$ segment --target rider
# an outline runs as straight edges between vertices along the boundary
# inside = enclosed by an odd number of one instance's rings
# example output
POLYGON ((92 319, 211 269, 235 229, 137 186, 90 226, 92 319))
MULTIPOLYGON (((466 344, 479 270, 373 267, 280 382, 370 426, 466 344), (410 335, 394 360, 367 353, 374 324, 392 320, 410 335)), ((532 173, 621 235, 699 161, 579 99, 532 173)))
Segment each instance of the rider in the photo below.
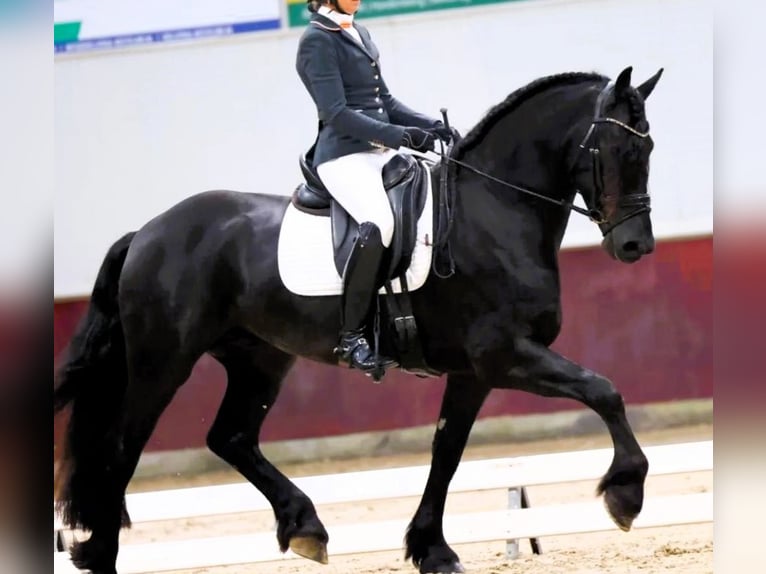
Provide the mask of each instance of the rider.
MULTIPOLYGON (((393 217, 381 177, 382 169, 401 145, 417 151, 432 150, 436 138, 447 140, 453 135, 442 122, 413 111, 392 96, 382 77, 378 51, 367 30, 353 20, 362 0, 308 0, 308 8, 312 13, 310 22, 300 40, 295 67, 317 108, 320 128, 314 150, 313 163, 322 182, 334 198, 359 224, 359 236, 344 269, 340 337, 335 353, 351 366, 369 372, 377 368, 375 354, 363 336, 370 307, 381 284, 380 265, 385 249, 390 245, 394 228, 393 217)), ((384 369, 395 364, 391 358, 377 357, 384 369)))

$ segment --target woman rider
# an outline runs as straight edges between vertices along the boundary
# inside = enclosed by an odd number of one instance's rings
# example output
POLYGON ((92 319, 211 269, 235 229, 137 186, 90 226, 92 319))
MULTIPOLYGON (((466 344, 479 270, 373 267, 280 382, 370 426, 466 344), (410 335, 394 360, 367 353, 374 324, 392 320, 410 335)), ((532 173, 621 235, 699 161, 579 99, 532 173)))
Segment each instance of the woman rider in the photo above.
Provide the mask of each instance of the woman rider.
MULTIPOLYGON (((322 182, 334 198, 359 224, 359 237, 344 268, 340 337, 335 353, 352 367, 368 372, 377 368, 375 354, 363 336, 370 308, 380 286, 379 269, 384 251, 390 244, 394 228, 393 218, 382 180, 382 169, 401 145, 417 151, 432 150, 436 137, 448 140, 452 135, 442 122, 413 111, 391 95, 382 77, 378 51, 367 29, 353 21, 361 0, 308 0, 311 19, 299 42, 295 68, 317 108, 320 126, 312 161, 322 182)), ((378 357, 379 366, 386 368, 396 364, 391 358, 378 357)))

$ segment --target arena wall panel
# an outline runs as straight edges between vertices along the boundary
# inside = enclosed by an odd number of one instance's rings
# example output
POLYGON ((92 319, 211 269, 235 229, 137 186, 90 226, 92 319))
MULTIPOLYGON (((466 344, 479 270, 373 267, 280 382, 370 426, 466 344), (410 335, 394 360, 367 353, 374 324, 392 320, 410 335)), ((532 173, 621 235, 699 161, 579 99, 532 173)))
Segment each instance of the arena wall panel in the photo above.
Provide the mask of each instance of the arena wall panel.
MULTIPOLYGON (((290 194, 301 179, 297 158, 315 140, 316 110, 295 72, 295 56, 301 28, 224 39, 57 57, 55 65, 55 297, 82 297, 89 293, 104 254, 119 236, 138 227, 175 203, 205 189, 225 189, 290 194)), ((440 107, 448 108, 451 122, 465 134, 487 111, 513 91, 540 76, 573 71, 597 71, 614 78, 627 66, 633 66, 636 85, 664 67, 664 75, 646 105, 655 145, 650 176, 655 234, 662 239, 713 232, 713 39, 711 2, 696 0, 530 0, 392 18, 370 19, 366 24, 382 54, 381 67, 392 93, 413 108, 438 117, 440 107)), ((563 241, 568 248, 599 244, 600 232, 584 218, 573 217, 563 241)))

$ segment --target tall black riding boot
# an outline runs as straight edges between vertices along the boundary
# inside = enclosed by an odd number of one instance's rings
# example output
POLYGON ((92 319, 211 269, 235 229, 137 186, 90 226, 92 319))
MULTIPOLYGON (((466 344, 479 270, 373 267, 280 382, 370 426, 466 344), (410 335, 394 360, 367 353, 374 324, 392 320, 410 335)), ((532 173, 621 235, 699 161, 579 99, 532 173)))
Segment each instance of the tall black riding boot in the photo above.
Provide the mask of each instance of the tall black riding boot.
POLYGON ((351 367, 359 369, 368 373, 394 366, 397 362, 387 357, 377 356, 364 337, 365 326, 371 306, 380 286, 378 280, 379 268, 385 250, 379 228, 373 223, 365 222, 360 225, 359 236, 347 261, 343 276, 342 311, 341 320, 342 324, 339 343, 335 350, 336 354, 351 367))

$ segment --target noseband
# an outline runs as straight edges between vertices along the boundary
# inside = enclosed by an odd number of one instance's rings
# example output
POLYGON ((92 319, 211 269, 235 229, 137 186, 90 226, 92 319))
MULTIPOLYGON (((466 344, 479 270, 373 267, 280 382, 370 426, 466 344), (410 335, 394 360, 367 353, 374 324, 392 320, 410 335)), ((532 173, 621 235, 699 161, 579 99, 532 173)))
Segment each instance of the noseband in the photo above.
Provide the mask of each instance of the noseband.
MULTIPOLYGON (((614 124, 627 131, 631 134, 643 139, 649 136, 649 131, 641 132, 626 124, 614 118, 602 116, 602 108, 607 96, 612 92, 614 84, 610 82, 600 93, 596 102, 594 117, 588 130, 579 146, 581 149, 585 149, 586 142, 592 137, 593 145, 588 148, 591 159, 594 191, 593 198, 594 202, 603 197, 604 190, 603 177, 603 168, 599 146, 598 130, 597 126, 601 124, 614 124)), ((632 218, 651 211, 649 194, 637 194, 621 195, 617 202, 618 207, 624 209, 635 208, 611 224, 601 210, 595 207, 589 210, 589 216, 600 228, 603 236, 605 236, 618 226, 632 218)))

